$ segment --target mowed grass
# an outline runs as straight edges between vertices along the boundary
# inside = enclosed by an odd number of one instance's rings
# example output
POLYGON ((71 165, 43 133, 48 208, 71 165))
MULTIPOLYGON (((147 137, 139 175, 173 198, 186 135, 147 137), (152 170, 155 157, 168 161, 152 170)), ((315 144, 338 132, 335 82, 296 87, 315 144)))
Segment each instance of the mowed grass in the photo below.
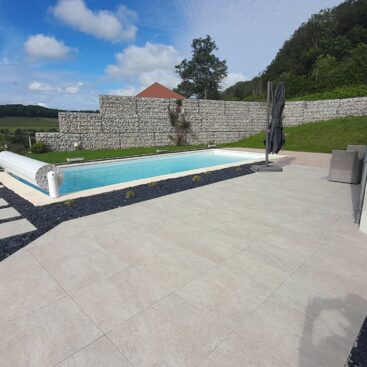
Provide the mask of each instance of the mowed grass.
POLYGON ((86 160, 92 160, 114 158, 122 158, 140 155, 155 154, 159 148, 159 150, 166 150, 170 152, 191 150, 207 148, 207 145, 189 145, 185 146, 175 146, 153 147, 142 147, 121 149, 97 150, 81 150, 69 152, 53 152, 38 154, 28 154, 29 157, 42 161, 50 163, 65 163, 68 158, 82 157, 86 160))
MULTIPOLYGON (((286 128, 285 133, 286 143, 282 150, 296 151, 313 152, 330 153, 334 149, 346 149, 347 145, 352 144, 367 144, 367 116, 361 117, 353 117, 330 120, 307 124, 294 127, 286 128)), ((237 147, 260 148, 264 148, 264 141, 265 137, 264 133, 258 134, 234 143, 223 145, 226 147, 237 147)))
POLYGON ((58 129, 58 118, 32 117, 20 117, 11 116, 7 117, 0 117, 0 129, 6 129, 10 131, 10 132, 14 132, 16 129, 41 131, 42 130, 46 131, 52 129, 58 129))

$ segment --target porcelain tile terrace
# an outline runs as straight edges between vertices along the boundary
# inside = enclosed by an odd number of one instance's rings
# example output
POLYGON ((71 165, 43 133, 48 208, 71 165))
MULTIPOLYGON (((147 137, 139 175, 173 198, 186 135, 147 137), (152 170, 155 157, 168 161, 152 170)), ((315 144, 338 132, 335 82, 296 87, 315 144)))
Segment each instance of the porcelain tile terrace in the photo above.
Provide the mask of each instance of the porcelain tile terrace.
POLYGON ((282 174, 256 174, 229 180, 63 223, 21 250, 0 263, 0 304, 2 332, 0 336, 0 366, 84 366, 105 365, 128 367, 152 366, 207 367, 280 366, 284 367, 343 366, 367 313, 367 280, 364 269, 367 259, 367 237, 361 233, 353 222, 353 206, 355 191, 348 185, 327 182, 325 168, 286 165, 282 174))

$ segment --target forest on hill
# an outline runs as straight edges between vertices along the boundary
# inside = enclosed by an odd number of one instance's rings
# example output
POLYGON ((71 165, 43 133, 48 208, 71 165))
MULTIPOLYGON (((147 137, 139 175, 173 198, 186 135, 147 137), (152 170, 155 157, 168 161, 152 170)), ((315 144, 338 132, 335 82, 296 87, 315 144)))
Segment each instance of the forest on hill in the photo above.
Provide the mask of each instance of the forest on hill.
POLYGON ((290 39, 286 41, 270 64, 263 73, 249 81, 240 82, 222 92, 222 98, 228 100, 260 100, 265 98, 266 82, 270 80, 274 82, 285 81, 287 97, 296 99, 305 96, 311 99, 338 98, 361 96, 367 95, 367 0, 348 0, 333 8, 323 10, 314 15, 297 29, 290 39))
POLYGON ((52 109, 37 105, 33 105, 11 104, 7 104, 3 105, 0 105, 0 117, 16 116, 19 117, 38 117, 57 118, 58 114, 61 110, 56 109, 52 109))
MULTIPOLYGON (((37 105, 10 104, 0 105, 0 118, 13 116, 20 117, 53 118, 57 118, 59 112, 63 112, 66 110, 53 109, 37 105)), ((98 113, 98 110, 77 110, 73 111, 68 112, 79 112, 98 113)))

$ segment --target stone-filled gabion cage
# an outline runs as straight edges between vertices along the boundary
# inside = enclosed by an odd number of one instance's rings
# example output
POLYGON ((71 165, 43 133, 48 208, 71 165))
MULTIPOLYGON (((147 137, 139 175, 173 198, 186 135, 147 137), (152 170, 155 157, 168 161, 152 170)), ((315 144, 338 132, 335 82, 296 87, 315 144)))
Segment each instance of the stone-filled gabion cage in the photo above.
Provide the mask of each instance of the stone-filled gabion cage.
MULTIPOLYGON (((172 141, 169 137, 172 133, 172 128, 169 117, 169 108, 176 104, 176 100, 172 99, 112 96, 100 96, 99 100, 100 108, 100 113, 87 113, 65 112, 59 113, 59 133, 36 133, 36 139, 45 143, 50 151, 68 151, 75 150, 75 145, 87 150, 171 145, 172 141)), ((248 136, 256 134, 264 130, 266 107, 265 103, 256 102, 201 100, 188 100, 183 100, 183 109, 186 119, 190 122, 191 132, 188 136, 188 144, 226 143, 234 142, 248 136)), ((284 126, 294 126, 306 123, 329 119, 342 117, 367 115, 367 97, 335 100, 287 102, 284 111, 284 126)))

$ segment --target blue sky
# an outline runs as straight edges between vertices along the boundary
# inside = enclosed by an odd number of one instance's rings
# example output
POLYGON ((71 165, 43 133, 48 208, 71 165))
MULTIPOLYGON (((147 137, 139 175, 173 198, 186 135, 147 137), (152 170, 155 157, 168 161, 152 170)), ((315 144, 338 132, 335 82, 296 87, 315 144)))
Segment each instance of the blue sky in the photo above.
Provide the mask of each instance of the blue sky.
POLYGON ((0 0, 0 104, 12 103, 36 104, 65 109, 98 109, 98 95, 103 94, 133 95, 157 80, 171 88, 180 81, 172 68, 184 58, 190 58, 190 46, 192 39, 210 34, 215 40, 219 49, 217 53, 220 58, 227 60, 229 75, 223 83, 223 87, 251 78, 264 70, 286 39, 290 37, 299 25, 319 10, 339 4, 340 0, 159 0, 153 1, 143 0, 0 0))

